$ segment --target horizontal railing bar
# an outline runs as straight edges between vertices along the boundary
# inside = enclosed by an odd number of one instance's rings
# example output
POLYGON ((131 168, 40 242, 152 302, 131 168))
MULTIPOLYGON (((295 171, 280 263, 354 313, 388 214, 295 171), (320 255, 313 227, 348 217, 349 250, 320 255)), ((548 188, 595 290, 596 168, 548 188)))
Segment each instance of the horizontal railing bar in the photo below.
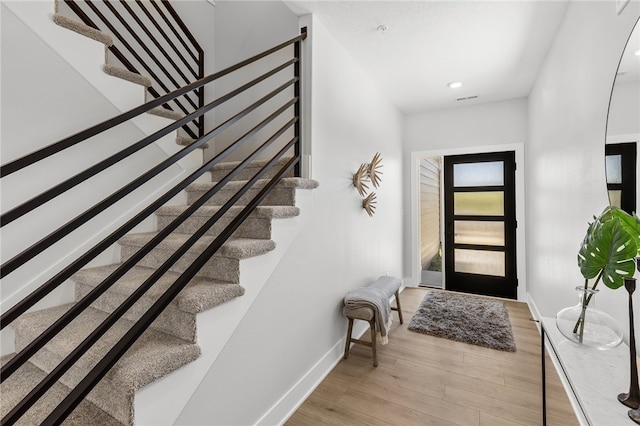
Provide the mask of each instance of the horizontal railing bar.
MULTIPOLYGON (((190 31, 173 7, 169 1, 166 0, 161 2, 175 21, 192 44, 199 56, 204 53, 202 48, 190 31)), ((167 24, 172 30, 181 43, 193 57, 196 61, 200 62, 200 58, 196 59, 182 38, 177 32, 174 27, 174 26, 170 24, 168 19, 164 13, 160 9, 156 2, 151 3, 163 18, 167 24)))
MULTIPOLYGON (((204 225, 149 277, 61 362, 3 419, 2 424, 12 424, 19 418, 88 350, 173 266, 237 201, 258 178, 254 178, 250 181, 239 191, 240 195, 229 200, 204 225)), ((156 236, 134 255, 135 259, 131 258, 126 261, 127 265, 122 265, 67 312, 51 326, 37 337, 37 349, 33 349, 34 341, 29 346, 30 355, 26 357, 27 347, 11 360, 21 357, 21 366, 29 357, 43 346, 118 280, 153 248, 190 216, 196 210, 206 203, 217 191, 212 188, 202 197, 198 200, 198 204, 182 214, 169 225, 172 229, 156 236), (138 255, 141 251, 147 251, 143 255, 138 255), (104 286, 106 281, 110 281, 110 285, 104 286)), ((286 130, 292 126, 295 119, 292 120, 264 143, 225 177, 226 181, 220 188, 236 176, 253 160, 272 143, 280 137, 286 130)), ((13 364, 11 369, 3 370, 0 375, 3 380, 19 367, 13 364)))
MULTIPOLYGON (((121 34, 96 6, 93 2, 93 0, 84 0, 84 1, 98 17, 109 29, 112 33, 122 44, 127 50, 149 74, 167 94, 171 91, 168 88, 159 78, 155 73, 132 47, 121 34)), ((188 115, 188 110, 176 99, 172 99, 184 113, 188 115)), ((72 1, 74 0, 65 0, 65 2, 72 1)))
MULTIPOLYGON (((155 55, 151 51, 149 47, 142 41, 140 37, 113 5, 111 1, 103 2, 111 12, 120 22, 138 44, 147 54, 150 58, 175 87, 176 88, 180 88, 181 86, 155 55)), ((162 50, 161 52, 165 54, 166 58, 174 67, 186 84, 192 83, 182 72, 171 58, 162 50)), ((197 104, 185 93, 184 98, 190 103, 193 108, 197 108, 197 104)), ((153 37, 143 25, 143 30, 146 31, 148 36, 153 40, 153 37)), ((125 4, 127 10, 130 10, 128 5, 125 4)), ((133 16, 133 11, 129 13, 133 16)), ((133 18, 137 19, 137 15, 133 18)))
MULTIPOLYGON (((99 28, 89 17, 76 3, 74 0, 65 0, 66 3, 72 10, 84 23, 97 30, 101 30, 99 28)), ((129 71, 140 75, 140 73, 119 49, 114 45, 108 46, 108 48, 114 55, 125 67, 129 71)), ((156 89, 152 87, 148 87, 147 90, 153 97, 157 98, 160 96, 156 89)), ((188 135, 194 138, 197 138, 196 134, 185 125, 185 130, 188 135)), ((165 103, 164 107, 169 108, 165 103)), ((203 102, 199 102, 200 106, 203 102)), ((204 132, 198 132, 202 134, 204 132)))
MULTIPOLYGON (((80 19, 87 25, 95 29, 100 31, 99 27, 89 17, 76 3, 74 0, 65 0, 65 2, 80 19)), ((114 55, 125 67, 128 71, 139 74, 141 73, 136 68, 114 44, 108 47, 114 55)), ((147 90, 154 98, 158 98, 160 96, 156 89, 152 87, 148 87, 147 90)), ((185 130, 189 136, 196 138, 195 132, 185 126, 185 130)), ((1 172, 0 177, 4 176, 4 171, 1 172)), ((163 106, 170 109, 168 105, 164 104, 163 106)))
MULTIPOLYGON (((82 256, 4 313, 0 318, 0 329, 4 329, 8 325, 34 305, 99 254, 114 243, 125 234, 195 180, 201 175, 230 154, 245 140, 256 132, 249 131, 194 172, 186 179, 139 213, 95 246, 82 256)), ((207 140, 218 134, 272 97, 268 95, 220 125, 215 129, 208 133, 207 140)), ((291 102, 296 102, 295 97, 281 108, 290 107, 291 102)))
MULTIPOLYGON (((157 4, 157 2, 152 2, 153 7, 156 9, 164 21, 179 41, 184 48, 184 49, 188 54, 195 62, 200 63, 199 52, 198 50, 198 57, 193 53, 191 49, 180 35, 176 29, 171 23, 168 18, 161 10, 157 4)), ((174 50, 177 50, 177 45, 176 47, 174 43, 174 50)))
MULTIPOLYGON (((191 65, 168 37, 164 31, 150 13, 147 8, 142 2, 135 2, 138 6, 152 23, 168 44, 172 47, 174 51, 193 75, 196 79, 200 78, 195 70, 191 67, 191 65)), ((136 15, 128 4, 128 0, 120 0, 134 18, 138 24, 149 37, 156 46, 174 66, 177 69, 179 69, 177 65, 173 61, 171 57, 161 45, 156 38, 152 36, 150 31, 137 15, 136 15)), ((155 1, 151 3, 155 5, 155 1)), ((182 77, 186 80, 185 76, 182 77)), ((187 81, 188 84, 191 81, 187 81)))
MULTIPOLYGON (((0 277, 7 275, 30 260, 103 211, 173 164, 221 132, 221 130, 215 129, 205 137, 197 141, 168 158, 92 207, 70 221, 1 265, 0 270, 0 277)), ((292 79, 267 95, 242 112, 240 118, 244 116, 262 104, 295 83, 298 79, 292 79)), ((210 105, 207 109, 213 109, 210 105)))
MULTIPOLYGON (((111 1, 103 2, 112 13, 120 22, 138 44, 147 54, 156 65, 175 87, 176 89, 181 87, 180 83, 178 83, 171 73, 165 67, 156 56, 152 53, 150 49, 141 39, 137 33, 122 16, 113 5, 111 1)), ((182 78, 186 84, 192 83, 182 72, 170 56, 168 56, 164 50, 160 51, 165 54, 167 60, 173 65, 175 69, 182 78)), ((196 103, 186 94, 183 96, 194 109, 198 107, 196 103)), ((149 37, 154 40, 152 35, 148 33, 149 37)), ((148 31, 144 26, 143 30, 148 31)), ((157 84, 162 84, 159 80, 157 84)), ((166 92, 170 92, 167 88, 166 92)), ((128 7, 125 2, 126 7, 128 7)))
MULTIPOLYGON (((57 185, 45 192, 14 208, 1 216, 0 221, 0 227, 4 226, 54 198, 125 158, 143 148, 163 136, 180 127, 185 123, 190 121, 195 117, 204 114, 196 111, 158 131, 136 143, 57 185)), ((290 60, 235 90, 229 93, 234 93, 234 96, 286 68, 296 61, 290 60)))
MULTIPOLYGON (((235 65, 210 75, 173 92, 162 96, 101 123, 39 150, 18 159, 12 161, 0 167, 0 177, 4 177, 21 169, 61 151, 139 115, 167 102, 187 92, 194 90, 256 61, 265 57, 267 52, 270 54, 282 49, 295 41, 303 39, 306 35, 302 34, 267 51, 252 57, 235 65)), ((300 58, 295 58, 291 61, 297 62, 300 58)))
MULTIPOLYGON (((282 177, 298 160, 295 156, 279 172, 252 200, 242 211, 207 248, 170 287, 132 327, 96 365, 53 411, 45 420, 44 424, 60 424, 107 373, 189 282, 212 256, 216 253, 239 226, 266 196, 271 189, 279 182, 282 177)), ((287 150, 283 149, 266 165, 256 175, 250 182, 263 175, 287 150)), ((293 141, 284 148, 289 149, 293 143, 293 141)), ((249 182, 243 189, 248 190, 249 182)), ((207 221, 205 225, 213 226, 207 221)))

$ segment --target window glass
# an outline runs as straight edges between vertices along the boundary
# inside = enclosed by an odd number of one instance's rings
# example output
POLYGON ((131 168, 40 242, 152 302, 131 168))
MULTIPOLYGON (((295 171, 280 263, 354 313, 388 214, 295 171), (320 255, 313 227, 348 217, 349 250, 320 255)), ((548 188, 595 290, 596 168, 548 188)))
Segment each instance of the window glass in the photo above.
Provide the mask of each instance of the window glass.
POLYGON ((504 193, 501 191, 481 191, 479 192, 458 192, 454 193, 454 215, 460 215, 496 216, 504 216, 504 193))
POLYGON ((609 190, 608 193, 609 197, 610 205, 620 208, 621 208, 622 198, 622 191, 620 190, 609 190))
POLYGON ((479 245, 504 246, 505 242, 504 235, 504 222, 490 221, 454 221, 455 232, 454 237, 454 243, 459 244, 472 244, 479 245))
POLYGON ((454 268, 456 272, 505 277, 505 253, 497 251, 471 250, 464 249, 456 249, 454 254, 455 260, 454 268))
POLYGON ((607 183, 622 183, 622 155, 608 155, 605 157, 606 161, 606 179, 607 183))
POLYGON ((504 186, 504 163, 501 161, 485 162, 468 163, 454 164, 453 169, 454 183, 454 187, 496 186, 504 186))

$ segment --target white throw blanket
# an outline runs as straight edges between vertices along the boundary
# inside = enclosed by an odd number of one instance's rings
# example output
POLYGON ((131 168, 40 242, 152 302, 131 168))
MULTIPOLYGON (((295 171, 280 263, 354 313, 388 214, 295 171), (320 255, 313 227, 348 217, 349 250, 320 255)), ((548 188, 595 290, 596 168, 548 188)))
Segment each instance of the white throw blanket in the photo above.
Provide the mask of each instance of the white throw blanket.
POLYGON ((392 317, 390 313, 390 307, 389 298, 385 291, 374 286, 353 289, 345 296, 344 300, 345 308, 350 309, 367 308, 371 308, 374 313, 376 324, 376 336, 379 337, 382 344, 388 344, 388 332, 391 326, 392 317))

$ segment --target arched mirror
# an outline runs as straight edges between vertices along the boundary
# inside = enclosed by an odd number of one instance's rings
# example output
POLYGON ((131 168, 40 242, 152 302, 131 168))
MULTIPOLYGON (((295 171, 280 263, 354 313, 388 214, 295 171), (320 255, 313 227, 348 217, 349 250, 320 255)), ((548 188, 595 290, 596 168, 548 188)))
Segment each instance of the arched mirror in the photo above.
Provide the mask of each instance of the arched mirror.
POLYGON ((637 154, 640 141, 640 24, 636 23, 635 27, 628 41, 620 62, 612 91, 608 119, 605 152, 606 178, 610 204, 621 208, 628 212, 637 211, 638 190, 640 186, 638 182, 638 168, 637 154))

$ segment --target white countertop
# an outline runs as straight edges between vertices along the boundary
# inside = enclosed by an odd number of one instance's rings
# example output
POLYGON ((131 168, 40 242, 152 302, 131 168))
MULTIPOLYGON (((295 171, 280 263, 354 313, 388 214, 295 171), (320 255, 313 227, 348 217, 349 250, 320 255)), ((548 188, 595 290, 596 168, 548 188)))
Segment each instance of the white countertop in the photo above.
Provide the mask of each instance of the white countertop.
MULTIPOLYGON (((573 393, 581 411, 590 426, 636 425, 627 415, 629 408, 620 403, 617 399, 618 393, 625 393, 629 391, 630 377, 629 373, 630 367, 629 348, 624 342, 616 348, 608 350, 600 350, 581 346, 566 339, 557 329, 554 318, 543 317, 541 320, 548 338, 544 345, 551 344, 563 371, 559 371, 560 376, 564 373, 567 380, 563 382, 568 394, 573 393)), ((550 347, 546 350, 553 355, 550 347)))

